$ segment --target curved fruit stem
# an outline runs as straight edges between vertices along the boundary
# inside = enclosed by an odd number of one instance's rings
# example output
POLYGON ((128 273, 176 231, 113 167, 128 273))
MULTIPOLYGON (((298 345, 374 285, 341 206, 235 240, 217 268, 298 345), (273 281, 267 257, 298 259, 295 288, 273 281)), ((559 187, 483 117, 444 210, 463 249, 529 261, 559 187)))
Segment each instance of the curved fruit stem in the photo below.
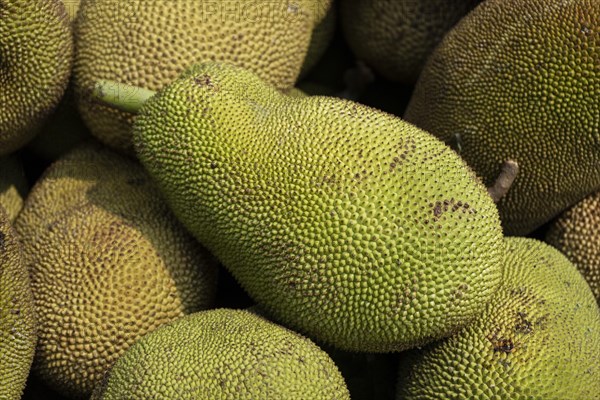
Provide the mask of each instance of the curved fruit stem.
POLYGON ((96 101, 113 108, 133 114, 137 114, 145 102, 157 92, 143 88, 107 80, 101 80, 96 83, 91 97, 96 101))
POLYGON ((502 169, 495 182, 494 185, 488 188, 488 192, 492 198, 495 203, 499 202, 507 193, 514 181, 519 171, 519 167, 517 162, 513 160, 508 160, 502 165, 502 169))

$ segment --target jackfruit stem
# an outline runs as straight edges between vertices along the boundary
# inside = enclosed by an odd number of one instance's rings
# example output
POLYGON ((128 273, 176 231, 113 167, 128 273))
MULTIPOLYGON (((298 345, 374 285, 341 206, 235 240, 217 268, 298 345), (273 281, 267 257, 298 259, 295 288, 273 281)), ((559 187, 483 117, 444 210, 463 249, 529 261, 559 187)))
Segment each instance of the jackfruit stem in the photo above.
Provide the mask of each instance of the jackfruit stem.
POLYGON ((492 198, 495 203, 497 203, 506 195, 513 183, 519 171, 519 167, 517 162, 513 160, 506 160, 502 166, 502 169, 495 182, 494 185, 488 188, 488 192, 492 198))
POLYGON ((133 114, 137 114, 145 102, 157 92, 143 88, 107 80, 101 80, 96 83, 91 97, 97 102, 122 111, 133 114))

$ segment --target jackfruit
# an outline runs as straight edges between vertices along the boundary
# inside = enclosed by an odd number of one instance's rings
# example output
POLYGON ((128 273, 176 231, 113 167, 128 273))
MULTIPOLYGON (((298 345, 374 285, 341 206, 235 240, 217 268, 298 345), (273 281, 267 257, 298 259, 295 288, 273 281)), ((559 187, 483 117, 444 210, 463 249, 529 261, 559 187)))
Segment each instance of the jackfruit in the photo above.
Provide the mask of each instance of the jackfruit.
POLYGON ((29 276, 25 265, 22 260, 21 249, 10 222, 8 215, 0 204, 0 357, 0 400, 17 400, 21 398, 33 358, 36 341, 36 324, 29 276))
POLYGON ((57 105, 66 87, 71 70, 73 46, 71 31, 64 5, 58 0, 2 0, 0 4, 0 101, 2 107, 0 114, 0 156, 12 153, 33 138, 46 118, 57 105))
POLYGON ((600 312, 589 287, 577 269, 557 250, 538 240, 523 238, 506 238, 506 258, 501 287, 475 322, 457 334, 422 350, 405 353, 400 358, 400 375, 397 398, 402 400, 451 398, 464 399, 600 399, 600 312))
POLYGON ((245 310, 217 309, 192 314, 162 327, 143 337, 128 350, 117 362, 94 392, 91 400, 141 400, 151 398, 158 400, 215 399, 264 399, 317 400, 322 399, 341 400, 350 398, 343 379, 336 366, 326 353, 312 342, 296 333, 245 310))
POLYGON ((14 221, 23 206, 23 199, 27 192, 28 184, 26 180, 22 166, 19 160, 13 156, 0 158, 0 205, 7 213, 10 221, 14 221))
POLYGON ((444 36, 457 22, 478 4, 480 0, 340 0, 340 20, 346 40, 358 58, 362 60, 387 79, 409 85, 415 84, 428 57, 444 36))
POLYGON ((183 228, 174 218, 149 178, 139 164, 98 147, 88 146, 74 150, 50 166, 33 188, 15 224, 21 239, 31 275, 35 305, 40 315, 39 339, 33 369, 50 386, 71 398, 88 398, 94 386, 117 358, 138 338, 162 324, 212 305, 216 283, 216 262, 183 228))
POLYGON ((559 216, 556 220, 552 222, 546 234, 545 240, 564 254, 580 271, 590 286, 598 303, 600 304, 600 191, 592 194, 559 216))
MULTIPOLYGON (((134 139, 139 158, 156 181, 180 221, 226 266, 250 295, 276 319, 311 337, 343 349, 376 352, 400 350, 452 333, 477 315, 499 284, 503 242, 496 208, 487 192, 463 161, 449 148, 430 135, 390 115, 343 99, 315 96, 302 98, 283 95, 250 71, 228 65, 211 63, 194 67, 143 105, 134 127, 134 139)), ((105 84, 96 94, 109 101, 107 88, 143 91, 105 84)))
POLYGON ((294 85, 306 56, 313 29, 324 18, 330 0, 302 0, 293 3, 283 0, 260 2, 249 0, 227 0, 218 2, 207 0, 190 1, 126 0, 116 3, 111 0, 89 0, 80 5, 80 14, 75 22, 77 52, 75 61, 74 76, 80 112, 91 133, 104 143, 121 150, 132 151, 131 132, 132 116, 90 101, 89 94, 97 80, 119 80, 128 84, 142 86, 152 90, 160 89, 192 64, 209 60, 232 63, 250 69, 282 90, 294 85))
POLYGON ((451 31, 431 56, 420 78, 405 115, 406 120, 430 132, 456 148, 471 167, 490 185, 507 159, 518 161, 520 171, 510 191, 498 204, 505 234, 522 236, 529 233, 600 187, 600 81, 599 58, 600 2, 593 0, 489 0, 480 4, 451 31))

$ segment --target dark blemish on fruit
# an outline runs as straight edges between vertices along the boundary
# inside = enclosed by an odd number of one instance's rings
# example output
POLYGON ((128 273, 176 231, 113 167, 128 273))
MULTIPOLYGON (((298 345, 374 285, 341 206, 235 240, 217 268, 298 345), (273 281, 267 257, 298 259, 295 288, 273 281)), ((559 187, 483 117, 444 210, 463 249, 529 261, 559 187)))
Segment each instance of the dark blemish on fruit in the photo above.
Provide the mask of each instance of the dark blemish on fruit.
POLYGON ((5 235, 4 233, 0 231, 0 251, 4 251, 5 247, 5 235))
POLYGON ((215 162, 211 162, 210 164, 210 168, 212 169, 216 169, 217 167, 216 163, 215 162))
POLYGON ((511 339, 503 338, 498 338, 495 334, 490 337, 486 337, 492 345, 495 352, 502 352, 508 354, 515 352, 516 347, 511 339))
POLYGON ((207 87, 214 90, 218 91, 218 86, 214 83, 209 75, 205 74, 203 75, 198 77, 194 77, 193 80, 199 87, 207 87))
POLYGON ((519 318, 519 320, 515 326, 515 332, 523 334, 528 334, 532 332, 533 330, 533 324, 528 320, 527 319, 527 314, 524 312, 518 312, 517 314, 519 318))
POLYGON ((584 34, 587 38, 588 37, 591 35, 591 29, 586 25, 582 25, 580 29, 580 32, 584 34))
POLYGON ((434 208, 433 207, 433 212, 434 218, 438 218, 441 216, 442 212, 442 207, 440 202, 437 202, 434 208))
POLYGON ((433 209, 433 213, 436 220, 440 218, 442 214, 449 211, 454 212, 460 211, 463 213, 475 214, 477 212, 473 209, 470 209, 469 203, 464 202, 455 200, 454 197, 450 199, 445 199, 442 201, 437 201, 435 204, 429 203, 429 207, 433 209))

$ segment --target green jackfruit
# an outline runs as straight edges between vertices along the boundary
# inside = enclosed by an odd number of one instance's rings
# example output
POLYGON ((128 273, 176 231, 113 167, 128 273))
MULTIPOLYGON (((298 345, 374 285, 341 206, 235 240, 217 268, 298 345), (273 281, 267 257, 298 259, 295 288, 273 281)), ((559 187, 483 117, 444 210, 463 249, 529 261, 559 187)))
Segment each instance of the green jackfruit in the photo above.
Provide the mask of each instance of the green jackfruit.
POLYGON ((600 2, 596 0, 489 0, 480 4, 451 31, 431 56, 419 80, 405 115, 406 120, 435 135, 453 146, 487 185, 491 185, 506 160, 515 160, 519 165, 520 171, 511 189, 498 205, 505 234, 522 236, 531 232, 600 187, 600 43, 600 2))
POLYGON ((141 86, 157 91, 194 63, 212 61, 232 63, 253 71, 282 90, 294 86, 307 53, 313 29, 318 25, 326 14, 330 0, 301 0, 291 3, 286 0, 259 2, 252 0, 226 0, 217 2, 210 0, 185 1, 139 0, 91 0, 82 3, 75 25, 77 51, 74 70, 74 78, 80 112, 92 134, 104 143, 121 150, 131 150, 131 131, 132 116, 89 101, 89 95, 97 79, 118 80, 128 84, 141 86))
POLYGON ((547 232, 545 240, 566 255, 582 274, 590 286, 599 304, 600 304, 600 190, 590 195, 562 214, 551 224, 547 232))
POLYGON ((17 158, 12 156, 8 157, 0 158, 0 207, 3 207, 7 213, 10 221, 14 221, 23 206, 23 199, 27 192, 28 185, 24 173, 21 163, 17 158))
POLYGON ((46 118, 57 105, 66 87, 71 70, 73 45, 70 26, 64 5, 58 0, 1 0, 0 5, 0 102, 0 156, 12 153, 33 138, 46 118))
POLYGON ((308 339, 245 310, 217 309, 189 315, 162 327, 143 337, 120 358, 95 391, 92 400, 143 400, 151 398, 158 400, 226 399, 245 400, 265 399, 296 400, 344 400, 350 398, 343 379, 336 366, 326 353, 308 339))
POLYGON ((404 84, 411 85, 416 82, 428 57, 444 36, 457 22, 478 4, 480 0, 340 0, 340 18, 343 31, 348 43, 358 58, 362 60, 387 79, 404 84))
POLYGON ((508 238, 506 259, 501 287, 475 322, 454 336, 418 351, 402 354, 401 359, 398 400, 454 398, 458 399, 537 399, 542 400, 583 399, 600 399, 600 312, 589 287, 577 269, 557 250, 537 240, 522 238, 508 238))
MULTIPOLYGON (((156 181, 177 216, 195 236, 215 254, 251 296, 275 318, 310 337, 344 349, 379 352, 405 349, 452 333, 476 316, 499 284, 503 245, 496 208, 485 189, 461 159, 450 149, 430 135, 390 115, 346 100, 328 97, 293 97, 282 94, 249 71, 228 65, 208 63, 194 68, 145 103, 133 129, 138 156, 156 181)), ((97 94, 105 97, 111 93, 104 89, 97 94)))
POLYGON ((0 204, 0 366, 0 400, 17 400, 21 397, 33 358, 36 341, 36 323, 30 281, 26 266, 22 259, 21 249, 9 220, 8 215, 0 204))
POLYGON ((86 398, 118 356, 141 336, 161 325, 187 314, 212 306, 216 285, 216 265, 212 258, 176 221, 148 176, 139 164, 101 148, 90 146, 76 149, 51 165, 34 187, 15 223, 31 274, 34 299, 39 315, 39 339, 33 368, 49 385, 70 398, 86 398))

